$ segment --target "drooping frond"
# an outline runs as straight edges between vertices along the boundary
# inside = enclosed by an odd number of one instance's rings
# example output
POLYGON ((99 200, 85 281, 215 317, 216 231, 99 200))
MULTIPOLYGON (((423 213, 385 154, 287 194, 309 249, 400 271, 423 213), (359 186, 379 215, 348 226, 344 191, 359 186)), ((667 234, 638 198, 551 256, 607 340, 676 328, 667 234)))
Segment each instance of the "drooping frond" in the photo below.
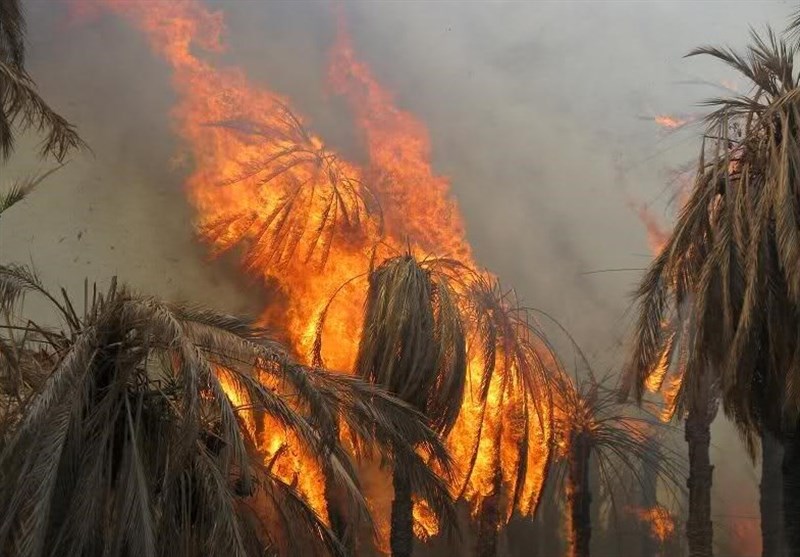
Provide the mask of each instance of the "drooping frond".
POLYGON ((25 21, 23 15, 23 11, 18 0, 0 0, 0 61, 19 67, 23 65, 24 61, 25 49, 24 41, 25 35, 25 21))
POLYGON ((526 516, 535 512, 550 460, 553 435, 553 413, 550 377, 561 366, 544 333, 526 308, 520 307, 514 291, 504 291, 496 279, 476 273, 469 277, 468 285, 460 301, 467 330, 470 367, 469 375, 471 404, 478 408, 469 454, 460 490, 463 495, 470 491, 470 485, 479 482, 478 475, 486 473, 477 463, 487 436, 496 436, 492 444, 495 465, 502 476, 505 504, 501 512, 507 522, 515 510, 526 516))
POLYGON ((42 156, 51 155, 58 161, 63 161, 68 152, 84 146, 73 125, 58 114, 40 97, 32 80, 23 69, 0 59, 0 160, 6 159, 12 152, 17 132, 32 130, 45 136, 40 149, 42 156))
POLYGON ((461 406, 466 376, 466 349, 464 328, 454 292, 445 275, 437 272, 435 262, 418 262, 411 254, 388 259, 370 274, 364 322, 355 368, 358 375, 375 384, 385 387, 388 391, 416 408, 429 419, 435 429, 445 433, 452 427, 461 406))
POLYGON ((794 428, 800 413, 800 344, 797 337, 800 296, 800 137, 800 89, 793 63, 797 49, 769 30, 763 37, 753 32, 750 47, 743 53, 711 46, 697 49, 689 55, 710 55, 728 64, 751 82, 752 89, 747 94, 707 101, 714 110, 707 118, 708 127, 692 195, 680 214, 668 243, 651 266, 638 291, 639 321, 634 337, 633 353, 626 367, 626 390, 641 400, 647 380, 664 368, 678 368, 682 379, 676 400, 678 410, 685 409, 696 395, 706 374, 720 388, 724 410, 750 439, 764 426, 778 432, 794 428))
POLYGON ((262 123, 242 120, 232 120, 214 123, 215 127, 236 135, 257 150, 259 156, 252 160, 239 161, 241 171, 223 182, 220 187, 249 189, 259 200, 257 206, 221 215, 201 225, 201 234, 211 241, 217 253, 242 242, 247 244, 246 266, 259 268, 272 268, 287 264, 297 255, 306 263, 315 262, 320 268, 325 267, 333 242, 359 247, 377 242, 382 234, 382 217, 379 204, 358 169, 327 149, 318 139, 307 132, 302 123, 287 106, 278 103, 275 112, 262 123))
POLYGON ((583 379, 570 377, 565 373, 558 376, 554 389, 555 419, 560 458, 568 459, 576 440, 581 439, 589 448, 592 458, 597 459, 602 487, 610 494, 612 505, 616 505, 623 500, 644 491, 645 476, 661 479, 666 490, 676 500, 681 500, 680 491, 684 472, 682 458, 662 439, 667 426, 650 414, 620 403, 617 399, 618 390, 607 386, 610 377, 598 379, 591 377, 583 379), (632 486, 630 478, 635 480, 632 486))
MULTIPOLYGON (((92 555, 107 549, 146 555, 341 555, 342 548, 325 521, 291 479, 274 466, 282 451, 266 459, 262 440, 273 438, 265 428, 286 437, 347 494, 355 520, 370 521, 349 454, 338 440, 338 421, 341 416, 358 447, 384 455, 402 466, 441 514, 453 519, 446 488, 413 448, 421 447, 446 470, 449 461, 440 441, 413 409, 364 382, 297 365, 275 343, 247 321, 195 307, 170 304, 130 294, 113 283, 107 294, 95 297, 80 317, 66 295, 55 313, 69 324, 68 333, 33 325, 0 327, 8 331, 23 329, 42 331, 40 338, 52 355, 48 373, 7 433, 1 455, 0 548, 15 548, 15 555, 92 555)), ((36 291, 55 301, 30 270, 3 267, 8 289, 36 291)), ((21 360, 11 347, 0 360, 18 368, 21 360)))
MULTIPOLYGON (((374 383, 382 384, 427 415, 434 425, 448 434, 448 447, 458 459, 450 490, 471 503, 477 513, 481 496, 475 487, 500 474, 503 503, 499 519, 506 522, 515 510, 527 515, 534 513, 551 454, 553 410, 549 387, 549 368, 558 366, 556 356, 529 311, 519 305, 513 292, 503 290, 495 278, 448 258, 415 260, 411 254, 388 258, 370 274, 356 371, 374 383), (494 453, 490 459, 484 458, 487 451, 494 453)), ((316 328, 314 360, 321 363, 322 334, 328 307, 321 312, 316 328)))

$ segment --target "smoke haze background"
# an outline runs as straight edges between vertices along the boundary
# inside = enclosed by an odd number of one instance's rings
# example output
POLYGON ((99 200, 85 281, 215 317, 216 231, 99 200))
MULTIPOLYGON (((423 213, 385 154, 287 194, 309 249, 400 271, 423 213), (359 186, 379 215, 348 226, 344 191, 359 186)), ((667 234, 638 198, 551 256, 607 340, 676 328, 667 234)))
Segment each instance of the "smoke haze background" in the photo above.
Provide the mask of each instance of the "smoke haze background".
MULTIPOLYGON (((345 2, 343 11, 358 54, 393 93, 399 106, 415 115, 429 127, 435 171, 450 177, 477 260, 515 288, 524 302, 553 314, 590 353, 599 371, 616 368, 623 354, 620 344, 630 327, 630 294, 640 272, 584 273, 609 268, 644 268, 650 259, 645 230, 631 204, 646 203, 668 223, 671 171, 697 157, 699 126, 668 134, 653 123, 655 114, 699 114, 698 100, 721 93, 712 86, 684 83, 701 80, 719 84, 733 74, 711 59, 681 59, 692 47, 708 44, 746 45, 748 26, 784 28, 795 6, 788 2, 396 2, 345 2)), ((28 67, 46 99, 77 127, 93 152, 78 154, 24 203, 4 215, 0 230, 0 251, 3 261, 33 262, 47 284, 81 292, 84 277, 104 283, 115 274, 139 290, 172 299, 188 299, 229 311, 257 314, 266 302, 262 286, 239 273, 234 258, 211 261, 191 231, 193 216, 181 186, 192 164, 171 128, 170 110, 175 100, 166 66, 151 53, 142 35, 108 13, 74 22, 65 4, 33 0, 26 3, 29 28, 28 67)), ((242 67, 250 78, 291 99, 293 106, 328 143, 352 159, 363 160, 355 127, 344 104, 326 88, 327 53, 336 33, 333 6, 325 2, 218 1, 210 3, 225 11, 227 51, 214 57, 242 67)), ((717 516, 735 508, 738 514, 757 517, 757 476, 731 427, 719 417, 712 436, 717 516)), ((0 175, 0 187, 47 166, 32 155, 35 139, 26 139, 0 175)), ((717 539, 726 534, 726 518, 715 517, 717 539)))

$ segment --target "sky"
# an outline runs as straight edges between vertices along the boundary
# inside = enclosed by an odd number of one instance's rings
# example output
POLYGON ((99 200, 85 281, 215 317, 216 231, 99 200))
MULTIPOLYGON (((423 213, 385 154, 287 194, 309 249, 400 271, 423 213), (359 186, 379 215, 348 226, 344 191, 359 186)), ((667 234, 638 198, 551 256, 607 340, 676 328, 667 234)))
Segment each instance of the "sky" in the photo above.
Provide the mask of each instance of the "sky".
MULTIPOLYGON (((756 2, 707 1, 587 2, 344 2, 344 12, 358 53, 401 105, 429 126, 435 170, 449 177, 479 263, 491 269, 529 305, 546 310, 571 331, 603 371, 618 365, 630 323, 631 295, 640 271, 597 272, 605 269, 644 269, 650 258, 645 231, 633 206, 646 203, 667 224, 673 214, 667 203, 675 189, 672 172, 697 157, 700 127, 668 132, 653 123, 655 114, 702 115, 701 100, 721 92, 714 84, 736 85, 734 75, 712 59, 683 58, 693 47, 708 44, 746 45, 749 26, 784 28, 794 4, 764 0, 756 2)), ((111 15, 88 21, 72 21, 64 4, 43 0, 28 0, 29 69, 45 98, 77 127, 92 151, 78 154, 23 205, 4 215, 0 231, 1 259, 34 263, 45 281, 79 291, 85 277, 103 283, 116 274, 137 289, 171 299, 188 299, 234 312, 257 313, 263 305, 263 289, 237 272, 235 260, 211 260, 192 234, 193 215, 181 187, 188 170, 168 117, 175 99, 165 66, 152 54, 139 33, 111 15)), ((320 134, 341 151, 359 158, 353 127, 326 89, 325 56, 336 29, 329 2, 208 1, 226 12, 228 49, 221 57, 244 68, 250 77, 287 96, 320 134)), ((727 487, 744 477, 752 488, 729 503, 754 513, 756 476, 731 428, 719 419, 714 431, 714 459, 727 465, 717 466, 716 497, 724 500, 727 487)), ((0 186, 49 166, 29 154, 36 139, 25 140, 9 165, 0 169, 0 186)))

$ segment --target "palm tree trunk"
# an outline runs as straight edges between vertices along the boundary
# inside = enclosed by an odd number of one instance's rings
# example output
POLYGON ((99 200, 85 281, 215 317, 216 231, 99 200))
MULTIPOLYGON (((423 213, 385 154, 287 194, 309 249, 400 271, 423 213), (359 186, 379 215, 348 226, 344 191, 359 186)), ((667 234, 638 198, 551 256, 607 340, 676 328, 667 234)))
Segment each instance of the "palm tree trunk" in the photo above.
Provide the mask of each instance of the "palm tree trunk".
POLYGON ((713 526, 711 519, 711 492, 713 467, 710 463, 710 427, 713 415, 711 411, 710 395, 707 383, 704 381, 696 400, 690 407, 685 423, 685 439, 688 445, 689 459, 689 477, 687 483, 689 490, 689 516, 687 522, 687 534, 690 557, 712 557, 713 526))
POLYGON ((781 466, 783 455, 783 450, 779 441, 768 432, 763 432, 761 437, 762 443, 762 473, 760 487, 760 502, 762 545, 762 557, 787 557, 784 534, 783 515, 783 496, 782 489, 783 485, 781 466))
POLYGON ((590 553, 591 523, 591 497, 589 479, 589 463, 591 452, 591 442, 589 436, 582 432, 572 436, 569 456, 567 482, 567 493, 569 528, 568 553, 569 557, 589 557, 590 553))
POLYGON ((478 519, 478 537, 476 547, 476 557, 496 557, 501 516, 502 474, 499 461, 499 452, 496 459, 495 472, 492 483, 492 493, 482 501, 478 519))
POLYGON ((782 465, 783 481, 783 499, 785 539, 789 557, 800 557, 800 436, 793 434, 785 438, 783 446, 784 452, 782 465))
POLYGON ((413 529, 413 503, 410 483, 403 472, 394 471, 393 478, 394 498, 392 503, 391 516, 390 549, 392 557, 408 557, 412 555, 414 538, 413 529))

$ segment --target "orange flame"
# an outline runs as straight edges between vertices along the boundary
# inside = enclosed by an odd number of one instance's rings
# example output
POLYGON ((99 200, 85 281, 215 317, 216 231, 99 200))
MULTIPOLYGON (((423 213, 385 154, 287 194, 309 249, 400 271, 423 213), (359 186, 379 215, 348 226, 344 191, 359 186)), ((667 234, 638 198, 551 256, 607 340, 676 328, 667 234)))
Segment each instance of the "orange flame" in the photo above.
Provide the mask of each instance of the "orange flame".
POLYGON ((669 232, 661 223, 657 216, 651 211, 647 205, 642 204, 635 207, 639 219, 646 228, 649 251, 655 255, 661 252, 668 240, 669 236, 669 232))
POLYGON ((675 526, 673 517, 667 509, 659 504, 650 508, 629 508, 629 511, 633 513, 642 523, 649 525, 651 536, 655 539, 662 543, 666 542, 675 533, 675 526))
POLYGON ((676 129, 681 127, 690 122, 690 119, 686 118, 680 118, 673 116, 662 114, 664 115, 657 115, 653 118, 656 124, 667 129, 676 129))
MULTIPOLYGON (((276 301, 264 310, 263 321, 281 328, 298 357, 310 360, 319 315, 326 311, 324 337, 336 342, 324 344, 321 351, 328 368, 351 371, 360 339, 364 287, 349 280, 367 274, 375 256, 374 247, 380 238, 380 256, 401 252, 410 247, 416 254, 452 257, 475 268, 459 209, 451 197, 449 179, 434 172, 430 160, 431 144, 425 125, 395 105, 391 94, 378 83, 365 63, 359 61, 340 18, 338 37, 330 53, 329 79, 335 91, 349 102, 370 163, 362 167, 345 160, 329 149, 321 138, 307 131, 304 120, 288 109, 289 101, 260 85, 255 87, 238 67, 218 67, 201 57, 201 52, 222 50, 223 12, 206 9, 196 0, 176 0, 133 3, 122 0, 104 0, 107 7, 131 20, 148 38, 152 48, 171 67, 173 84, 179 99, 173 115, 177 131, 186 142, 195 167, 186 184, 187 194, 197 211, 201 233, 215 253, 242 241, 249 246, 246 269, 274 289, 276 301), (374 201, 380 205, 382 218, 374 219, 374 201), (334 293, 337 301, 327 306, 334 293)), ((498 457, 503 467, 503 488, 523 493, 519 511, 530 514, 539 498, 549 454, 549 409, 523 416, 517 410, 520 396, 531 397, 521 386, 505 380, 508 370, 498 369, 491 382, 486 428, 480 431, 481 412, 475 395, 480 384, 480 362, 470 363, 470 389, 448 445, 462 474, 454 481, 453 492, 458 491, 469 463, 468 448, 479 444, 479 455, 465 493, 475 509, 487 494, 487 484, 498 457), (517 487, 515 450, 525 430, 534 433, 523 485, 517 487)), ((295 483, 318 514, 326 516, 324 487, 319 467, 289 434, 277 427, 266 427, 259 442, 267 459, 275 459, 274 468, 287 483, 295 483)), ((437 518, 419 501, 414 505, 418 534, 434 535, 438 530, 437 518)), ((369 500, 385 547, 388 525, 385 498, 377 495, 369 500)))

